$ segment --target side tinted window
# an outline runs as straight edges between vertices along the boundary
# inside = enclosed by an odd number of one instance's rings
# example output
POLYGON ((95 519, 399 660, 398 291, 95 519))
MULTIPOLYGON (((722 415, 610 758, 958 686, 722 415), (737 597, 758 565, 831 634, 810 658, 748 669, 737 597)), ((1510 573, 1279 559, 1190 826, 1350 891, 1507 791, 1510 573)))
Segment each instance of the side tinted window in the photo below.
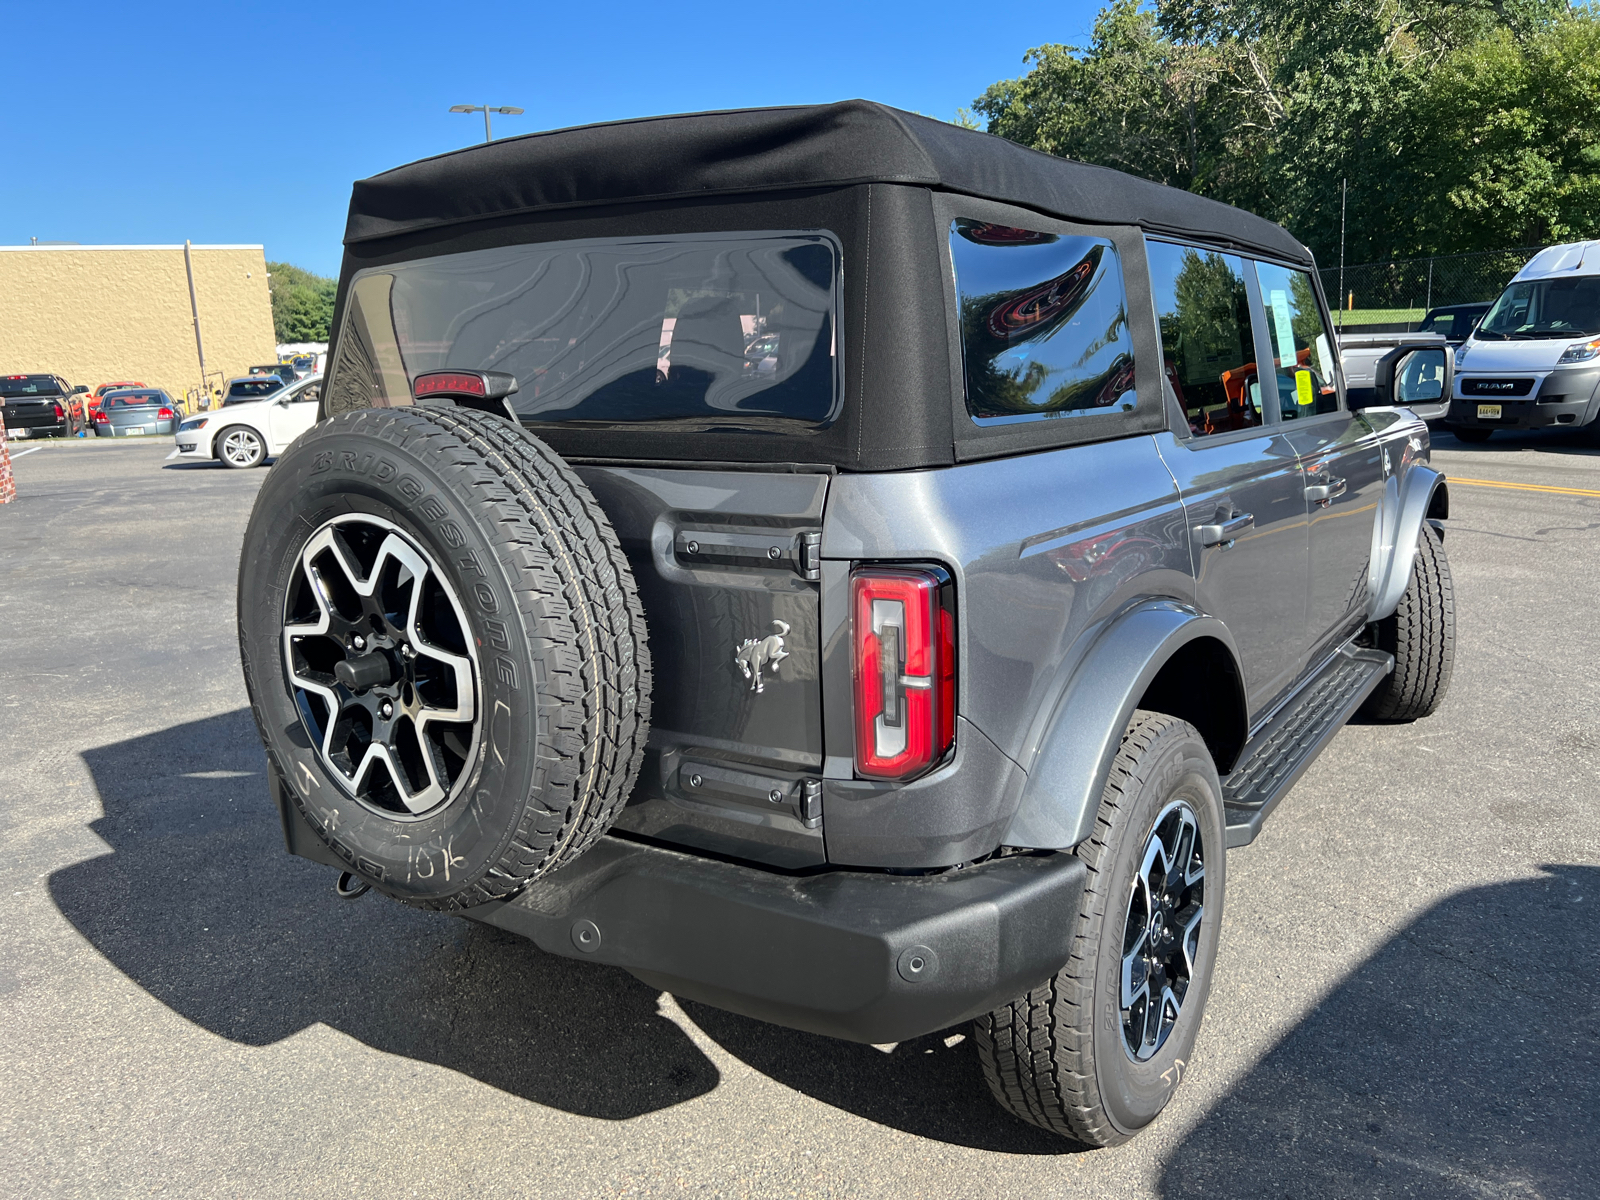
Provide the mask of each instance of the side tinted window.
POLYGON ((950 242, 959 306, 967 408, 973 420, 983 425, 1131 409, 1135 406, 1133 349, 1121 264, 1112 242, 1102 238, 1044 233, 963 219, 952 221, 950 242))
POLYGON ((1239 257, 1191 247, 1151 241, 1146 244, 1152 291, 1163 347, 1164 375, 1186 416, 1191 434, 1209 435, 1262 425, 1262 396, 1243 262, 1239 257))
POLYGON ((1273 352, 1281 414, 1285 420, 1338 411, 1334 338, 1324 323, 1310 276, 1305 272, 1265 263, 1255 264, 1266 317, 1268 340, 1273 352))
POLYGON ((714 428, 826 423, 832 417, 837 393, 835 321, 839 251, 831 236, 809 233, 758 233, 561 242, 474 251, 399 264, 356 279, 330 390, 330 411, 342 411, 348 384, 384 403, 409 403, 409 380, 422 372, 450 368, 511 373, 520 384, 511 401, 519 416, 532 421, 604 424, 693 421, 714 428))

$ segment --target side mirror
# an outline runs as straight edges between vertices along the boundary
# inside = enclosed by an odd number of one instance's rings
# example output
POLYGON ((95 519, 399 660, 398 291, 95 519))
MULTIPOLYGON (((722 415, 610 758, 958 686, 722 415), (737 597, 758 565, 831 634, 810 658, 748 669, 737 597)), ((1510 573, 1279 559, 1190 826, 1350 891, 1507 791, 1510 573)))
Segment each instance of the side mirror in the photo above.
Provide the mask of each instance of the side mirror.
POLYGON ((1419 414, 1430 420, 1447 409, 1453 386, 1454 350, 1449 345, 1437 346, 1402 346, 1388 352, 1375 364, 1373 393, 1370 403, 1351 407, 1412 407, 1430 410, 1419 414), (1436 414, 1431 411, 1436 408, 1441 410, 1436 414))

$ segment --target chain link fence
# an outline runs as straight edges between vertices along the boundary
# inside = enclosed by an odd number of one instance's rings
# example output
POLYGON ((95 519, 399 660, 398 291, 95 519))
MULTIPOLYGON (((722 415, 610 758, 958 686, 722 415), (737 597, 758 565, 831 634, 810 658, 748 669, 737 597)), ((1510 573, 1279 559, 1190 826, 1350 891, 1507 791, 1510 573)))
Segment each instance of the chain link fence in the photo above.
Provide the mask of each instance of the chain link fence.
POLYGON ((1325 292, 1337 310, 1336 320, 1343 328, 1381 326, 1399 330, 1416 325, 1430 308, 1456 304, 1493 301, 1511 279, 1542 247, 1528 247, 1344 266, 1342 288, 1339 267, 1323 267, 1320 272, 1325 292))

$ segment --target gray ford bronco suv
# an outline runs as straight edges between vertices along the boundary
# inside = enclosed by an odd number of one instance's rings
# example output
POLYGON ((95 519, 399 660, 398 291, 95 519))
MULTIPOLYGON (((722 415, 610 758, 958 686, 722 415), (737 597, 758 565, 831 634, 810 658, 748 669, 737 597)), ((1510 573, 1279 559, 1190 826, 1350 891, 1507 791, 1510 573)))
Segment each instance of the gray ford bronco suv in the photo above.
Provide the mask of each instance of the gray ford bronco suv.
POLYGON ((1312 255, 1279 226, 1202 198, 868 102, 645 119, 517 137, 415 163, 354 185, 321 420, 285 452, 259 493, 242 552, 238 608, 243 665, 289 850, 337 869, 341 893, 367 890, 514 931, 551 953, 622 966, 655 988, 785 1026, 873 1044, 904 1040, 968 1021, 993 1095, 1018 1118, 1096 1146, 1126 1140, 1158 1115, 1188 1067, 1216 960, 1229 850, 1244 846, 1347 717, 1415 720, 1440 704, 1452 669, 1454 601, 1440 536, 1448 498, 1403 383, 1450 367, 1394 368, 1366 411, 1351 411, 1312 255))

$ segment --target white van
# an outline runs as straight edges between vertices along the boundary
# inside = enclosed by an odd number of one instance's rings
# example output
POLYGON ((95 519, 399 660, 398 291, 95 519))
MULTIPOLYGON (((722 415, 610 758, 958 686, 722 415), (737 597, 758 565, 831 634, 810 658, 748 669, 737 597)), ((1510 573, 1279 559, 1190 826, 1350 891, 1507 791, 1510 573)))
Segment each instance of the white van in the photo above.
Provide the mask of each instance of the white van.
POLYGON ((1495 430, 1590 426, 1600 413, 1600 240, 1550 247, 1540 252, 1517 274, 1456 354, 1456 370, 1447 422, 1459 440, 1485 442, 1495 430))

